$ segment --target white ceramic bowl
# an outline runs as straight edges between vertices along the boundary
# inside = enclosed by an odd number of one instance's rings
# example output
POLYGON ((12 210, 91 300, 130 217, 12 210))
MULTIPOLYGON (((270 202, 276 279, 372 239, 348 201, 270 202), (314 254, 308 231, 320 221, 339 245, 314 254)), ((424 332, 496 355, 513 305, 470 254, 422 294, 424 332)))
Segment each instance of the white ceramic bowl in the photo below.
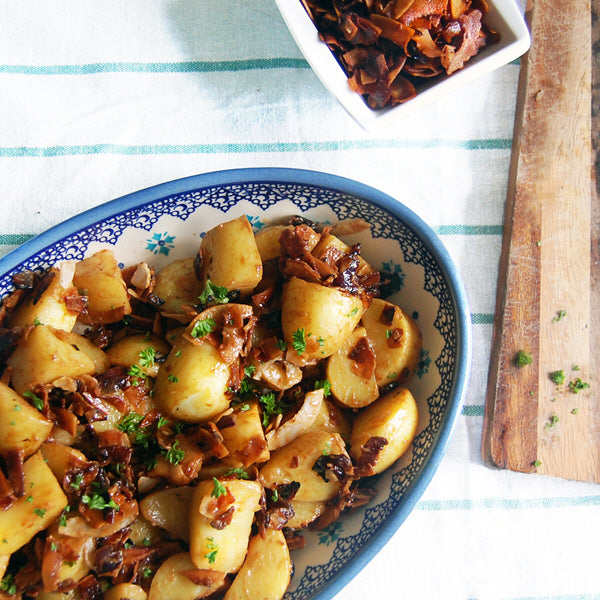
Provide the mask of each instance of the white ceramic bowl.
POLYGON ((489 11, 485 18, 486 23, 500 35, 500 41, 484 48, 481 52, 466 63, 464 68, 449 76, 424 83, 419 89, 416 97, 400 105, 374 110, 367 105, 360 95, 350 89, 346 75, 327 45, 319 39, 317 29, 299 0, 275 0, 287 26, 307 61, 325 86, 337 99, 353 118, 368 131, 388 125, 439 99, 450 92, 518 58, 528 50, 530 43, 529 31, 521 14, 514 0, 488 0, 489 11))
POLYGON ((411 449, 402 459, 373 482, 378 493, 368 505, 344 516, 324 531, 306 532, 306 548, 292 552, 296 571, 285 600, 330 599, 380 550, 406 518, 429 483, 444 454, 466 390, 471 354, 470 314, 465 293, 455 266, 438 237, 418 216, 396 200, 379 191, 349 179, 311 171, 269 168, 232 170, 205 174, 166 183, 114 200, 75 217, 34 238, 0 260, 0 299, 13 290, 12 275, 25 269, 42 270, 63 259, 78 260, 102 248, 111 248, 118 259, 128 266, 143 260, 160 268, 174 259, 196 255, 202 234, 219 223, 246 214, 257 231, 267 223, 298 214, 323 223, 361 217, 371 224, 371 229, 345 241, 362 243, 362 255, 374 266, 393 275, 385 294, 414 316, 423 334, 424 343, 418 373, 408 382, 421 410, 418 431, 411 449))

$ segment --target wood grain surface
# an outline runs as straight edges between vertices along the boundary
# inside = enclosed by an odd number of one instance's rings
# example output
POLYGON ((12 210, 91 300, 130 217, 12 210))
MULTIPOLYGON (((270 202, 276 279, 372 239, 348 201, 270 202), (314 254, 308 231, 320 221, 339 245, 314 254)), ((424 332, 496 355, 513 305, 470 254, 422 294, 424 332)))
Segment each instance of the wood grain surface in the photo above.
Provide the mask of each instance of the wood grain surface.
POLYGON ((598 105, 597 58, 592 49, 598 45, 596 12, 598 0, 559 0, 534 0, 525 12, 532 38, 531 50, 522 58, 509 187, 506 208, 492 351, 485 411, 482 450, 484 459, 496 466, 522 472, 535 472, 576 480, 600 482, 600 212, 596 173, 598 166, 598 115, 591 108, 598 105), (518 368, 513 361, 519 349, 530 354, 532 363, 518 368), (564 372, 564 383, 557 384, 550 375, 558 370, 564 372), (568 387, 577 380, 587 386, 577 391, 568 387))

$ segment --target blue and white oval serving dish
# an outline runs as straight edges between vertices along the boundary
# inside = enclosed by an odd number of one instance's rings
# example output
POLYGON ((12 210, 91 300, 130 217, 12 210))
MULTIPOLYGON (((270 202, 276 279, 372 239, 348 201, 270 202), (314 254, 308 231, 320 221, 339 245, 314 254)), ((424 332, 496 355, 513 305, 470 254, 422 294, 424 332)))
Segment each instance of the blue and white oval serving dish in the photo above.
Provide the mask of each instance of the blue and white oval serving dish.
POLYGON ((176 180, 136 192, 91 209, 39 235, 0 259, 0 299, 12 291, 12 275, 25 269, 42 270, 61 260, 78 260, 102 248, 111 248, 124 267, 144 260, 159 269, 175 259, 195 255, 204 232, 218 224, 246 213, 255 230, 293 215, 301 215, 314 221, 334 223, 348 219, 364 219, 371 227, 345 240, 351 243, 361 242, 363 256, 374 266, 393 275, 385 295, 414 317, 422 330, 424 342, 419 369, 408 385, 418 402, 420 411, 419 428, 411 450, 376 480, 377 496, 366 506, 344 516, 324 531, 306 532, 306 548, 293 552, 295 571, 286 600, 322 600, 333 597, 377 554, 407 517, 423 493, 443 457, 466 391, 471 355, 470 315, 466 295, 456 268, 439 238, 418 216, 395 199, 371 187, 349 179, 313 171, 273 168, 255 168, 214 172, 176 180))

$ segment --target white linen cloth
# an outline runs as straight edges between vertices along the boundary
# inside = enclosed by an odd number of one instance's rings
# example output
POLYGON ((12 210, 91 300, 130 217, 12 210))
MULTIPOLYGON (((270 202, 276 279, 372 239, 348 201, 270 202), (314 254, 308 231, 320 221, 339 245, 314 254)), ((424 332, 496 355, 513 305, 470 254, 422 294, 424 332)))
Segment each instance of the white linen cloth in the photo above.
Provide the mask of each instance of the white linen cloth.
POLYGON ((439 233, 464 279, 473 315, 473 366, 468 396, 444 460, 414 511, 375 559, 336 596, 336 600, 398 600, 600 600, 600 490, 597 485, 491 469, 482 463, 480 452, 483 414, 519 66, 517 60, 387 130, 369 134, 356 125, 308 68, 272 0, 29 0, 17 2, 0 0, 0 253, 4 254, 26 239, 82 211, 135 190, 188 175, 234 167, 279 166, 312 169, 353 178, 384 191, 410 207, 439 233))

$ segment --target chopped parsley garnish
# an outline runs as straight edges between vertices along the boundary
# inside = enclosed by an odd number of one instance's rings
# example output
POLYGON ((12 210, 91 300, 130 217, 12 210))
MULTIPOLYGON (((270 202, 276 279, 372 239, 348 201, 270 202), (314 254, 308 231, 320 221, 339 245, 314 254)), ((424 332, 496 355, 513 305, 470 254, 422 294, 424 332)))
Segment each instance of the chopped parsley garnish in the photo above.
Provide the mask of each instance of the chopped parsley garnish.
POLYGON ((165 457, 169 463, 176 465, 182 462, 185 456, 185 451, 178 448, 179 444, 179 440, 175 440, 172 445, 170 449, 166 452, 165 457))
POLYGON ((573 393, 577 393, 582 390, 585 389, 590 388, 590 384, 586 382, 582 381, 582 379, 578 377, 577 379, 571 381, 568 386, 569 390, 573 393))
POLYGON ((277 340, 277 344, 278 348, 282 351, 284 351, 287 349, 287 345, 285 341, 279 338, 277 340))
POLYGON ((71 481, 70 486, 71 487, 77 490, 80 488, 83 482, 83 474, 81 473, 76 473, 73 479, 73 481, 71 481))
POLYGON ((149 368, 154 366, 156 357, 156 351, 153 347, 149 347, 140 351, 138 355, 139 357, 139 365, 144 368, 149 368))
POLYGON ((10 595, 16 595, 17 589, 14 579, 14 575, 10 573, 5 575, 0 583, 0 589, 10 595))
POLYGON ((331 385, 330 380, 326 379, 321 381, 320 380, 316 380, 314 384, 314 388, 315 390, 319 389, 323 389, 324 395, 324 397, 328 397, 331 393, 331 385))
POLYGON ((305 332, 304 328, 298 328, 292 335, 292 346, 297 353, 299 355, 303 354, 306 349, 306 341, 305 332))
POLYGON ((216 498, 227 494, 227 488, 215 477, 212 478, 213 482, 213 489, 210 495, 216 498))
POLYGON ((27 398, 32 402, 33 406, 39 410, 42 410, 44 406, 44 403, 42 399, 32 392, 30 391, 24 391, 23 396, 27 398))
POLYGON ((146 378, 146 374, 143 370, 139 365, 131 365, 129 369, 128 374, 132 379, 133 385, 137 385, 146 378))
POLYGON ((244 373, 246 377, 250 377, 255 374, 256 369, 257 368, 253 365, 246 365, 244 369, 244 373))
POLYGON ((107 501, 102 495, 97 493, 93 493, 92 495, 83 495, 80 501, 91 509, 103 510, 108 508, 112 508, 119 511, 119 506, 112 498, 107 501))
POLYGON ((214 541, 214 537, 209 537, 211 538, 207 538, 207 548, 209 551, 205 556, 210 564, 215 563, 218 552, 218 548, 214 541))
POLYGON ((177 383, 179 382, 179 378, 176 376, 172 374, 169 374, 167 378, 167 380, 171 383, 177 383))
POLYGON ((265 428, 268 425, 271 419, 275 415, 283 413, 283 407, 278 404, 277 399, 275 392, 270 392, 270 393, 261 395, 259 398, 259 402, 261 403, 263 410, 263 414, 262 423, 265 428))
POLYGON ((547 424, 546 422, 545 429, 549 429, 553 427, 558 423, 559 419, 560 418, 556 415, 552 415, 549 420, 547 424))
POLYGON ((226 287, 217 285, 208 280, 207 281, 204 289, 198 298, 199 302, 203 305, 225 304, 229 302, 228 291, 226 287))
POLYGON ((560 385, 564 383, 566 377, 564 371, 562 370, 558 370, 554 371, 549 374, 550 378, 555 384, 560 385))
POLYGON ((194 338, 201 338, 209 334, 215 329, 217 325, 214 319, 210 318, 198 320, 194 325, 191 330, 190 335, 194 338))
POLYGON ((137 430, 140 423, 144 417, 139 414, 134 412, 130 412, 121 418, 117 424, 117 428, 121 431, 128 434, 133 433, 137 430))
POLYGON ((278 490, 276 489, 274 489, 271 496, 271 500, 275 503, 278 501, 279 497, 278 490))
POLYGON ((46 509, 36 508, 33 511, 38 517, 43 518, 47 511, 46 509))
POLYGON ((67 523, 67 519, 66 516, 69 511, 70 511, 70 507, 68 504, 63 510, 60 516, 59 521, 59 526, 64 527, 66 527, 67 523))
POLYGON ((538 458, 534 463, 533 465, 534 467, 538 467, 541 466, 542 463, 541 462, 538 458))
POLYGON ((567 314, 566 310, 562 309, 558 311, 557 315, 553 318, 553 322, 557 322, 560 321, 565 318, 567 314))
POLYGON ((151 578, 154 572, 152 568, 148 567, 144 567, 142 570, 142 577, 145 578, 151 578))
POLYGON ((157 422, 157 429, 159 429, 165 426, 169 425, 170 421, 166 417, 162 416, 160 416, 157 422))
POLYGON ((520 368, 532 364, 533 358, 532 360, 532 355, 528 352, 523 350, 519 350, 516 354, 514 360, 514 364, 520 368))
POLYGON ((228 470, 225 474, 225 476, 229 476, 234 475, 239 479, 242 479, 247 480, 250 478, 248 472, 244 469, 241 467, 236 467, 228 470))

